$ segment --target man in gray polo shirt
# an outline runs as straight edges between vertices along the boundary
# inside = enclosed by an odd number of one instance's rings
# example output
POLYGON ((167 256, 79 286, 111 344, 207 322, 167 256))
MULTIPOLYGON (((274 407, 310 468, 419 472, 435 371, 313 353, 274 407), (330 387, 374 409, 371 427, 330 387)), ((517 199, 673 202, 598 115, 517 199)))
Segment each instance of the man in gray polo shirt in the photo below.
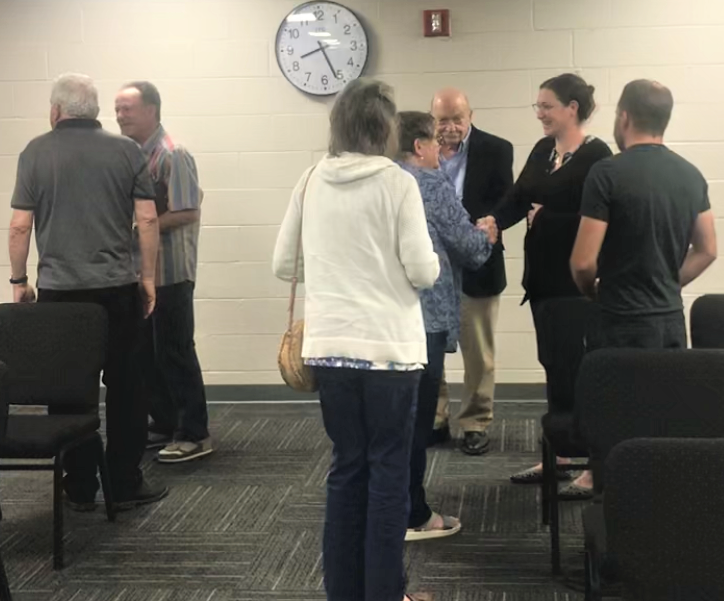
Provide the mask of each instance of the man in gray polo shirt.
MULTIPOLYGON (((145 483, 139 466, 145 449, 147 406, 142 392, 138 360, 143 320, 152 313, 155 303, 154 271, 158 249, 158 229, 154 190, 141 149, 130 140, 103 131, 97 117, 99 110, 97 91, 88 76, 71 74, 59 77, 52 90, 50 118, 52 131, 31 141, 19 157, 16 185, 11 203, 13 211, 9 239, 14 301, 27 302, 35 297, 26 272, 31 232, 35 224, 38 253, 38 302, 87 302, 100 304, 106 309, 109 321, 108 354, 103 376, 106 387, 107 456, 114 498, 120 509, 157 501, 167 495, 168 488, 151 488, 145 483), (135 216, 143 261, 140 286, 132 258, 132 231, 135 216)), ((93 510, 99 486, 93 453, 81 446, 66 454, 64 487, 72 508, 80 510, 93 510)))

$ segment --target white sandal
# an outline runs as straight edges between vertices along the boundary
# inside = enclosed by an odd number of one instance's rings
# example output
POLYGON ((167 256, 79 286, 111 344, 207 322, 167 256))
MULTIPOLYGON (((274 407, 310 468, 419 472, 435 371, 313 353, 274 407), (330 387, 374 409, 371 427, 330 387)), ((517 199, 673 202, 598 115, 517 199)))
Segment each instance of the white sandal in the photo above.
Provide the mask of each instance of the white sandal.
POLYGON ((446 516, 435 513, 433 513, 430 519, 426 523, 419 527, 414 529, 408 529, 405 537, 405 541, 414 541, 443 538, 457 534, 461 529, 461 524, 459 519, 451 516, 446 516), (443 528, 433 528, 432 524, 436 517, 442 517, 443 528))

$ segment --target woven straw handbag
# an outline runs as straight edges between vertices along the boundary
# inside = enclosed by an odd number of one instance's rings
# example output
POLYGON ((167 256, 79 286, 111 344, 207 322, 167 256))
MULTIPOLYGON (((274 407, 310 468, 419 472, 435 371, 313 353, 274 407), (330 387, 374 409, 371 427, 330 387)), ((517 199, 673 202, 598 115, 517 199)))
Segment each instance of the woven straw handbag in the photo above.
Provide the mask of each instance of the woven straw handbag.
MULTIPOLYGON (((302 220, 300 220, 300 227, 296 251, 294 273, 292 277, 290 299, 288 312, 289 316, 287 328, 282 338, 278 356, 278 364, 281 376, 287 385, 295 391, 311 393, 316 392, 318 388, 312 369, 303 363, 302 352, 304 333, 304 319, 295 320, 294 315, 299 266, 302 244, 302 220)), ((300 206, 303 214, 305 193, 312 173, 311 171, 302 191, 300 206)))

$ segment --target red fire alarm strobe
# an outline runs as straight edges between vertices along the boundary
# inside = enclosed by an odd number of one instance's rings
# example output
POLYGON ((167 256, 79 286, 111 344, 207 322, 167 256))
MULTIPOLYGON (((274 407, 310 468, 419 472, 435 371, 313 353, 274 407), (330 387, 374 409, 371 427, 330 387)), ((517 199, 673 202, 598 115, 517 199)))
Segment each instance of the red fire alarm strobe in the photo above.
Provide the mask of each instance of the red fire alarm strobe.
POLYGON ((432 10, 423 10, 424 20, 424 37, 448 37, 451 35, 450 18, 450 11, 447 9, 436 9, 432 10))

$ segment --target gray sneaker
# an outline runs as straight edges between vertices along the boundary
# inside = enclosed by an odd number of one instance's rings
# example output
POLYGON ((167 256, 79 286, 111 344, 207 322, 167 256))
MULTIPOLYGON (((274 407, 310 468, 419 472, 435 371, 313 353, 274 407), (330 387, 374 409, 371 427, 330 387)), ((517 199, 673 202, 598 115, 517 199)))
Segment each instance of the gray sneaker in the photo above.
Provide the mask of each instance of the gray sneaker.
POLYGON ((157 459, 161 463, 179 463, 189 461, 211 454, 213 451, 211 438, 209 437, 198 442, 186 441, 175 441, 159 451, 157 459))

